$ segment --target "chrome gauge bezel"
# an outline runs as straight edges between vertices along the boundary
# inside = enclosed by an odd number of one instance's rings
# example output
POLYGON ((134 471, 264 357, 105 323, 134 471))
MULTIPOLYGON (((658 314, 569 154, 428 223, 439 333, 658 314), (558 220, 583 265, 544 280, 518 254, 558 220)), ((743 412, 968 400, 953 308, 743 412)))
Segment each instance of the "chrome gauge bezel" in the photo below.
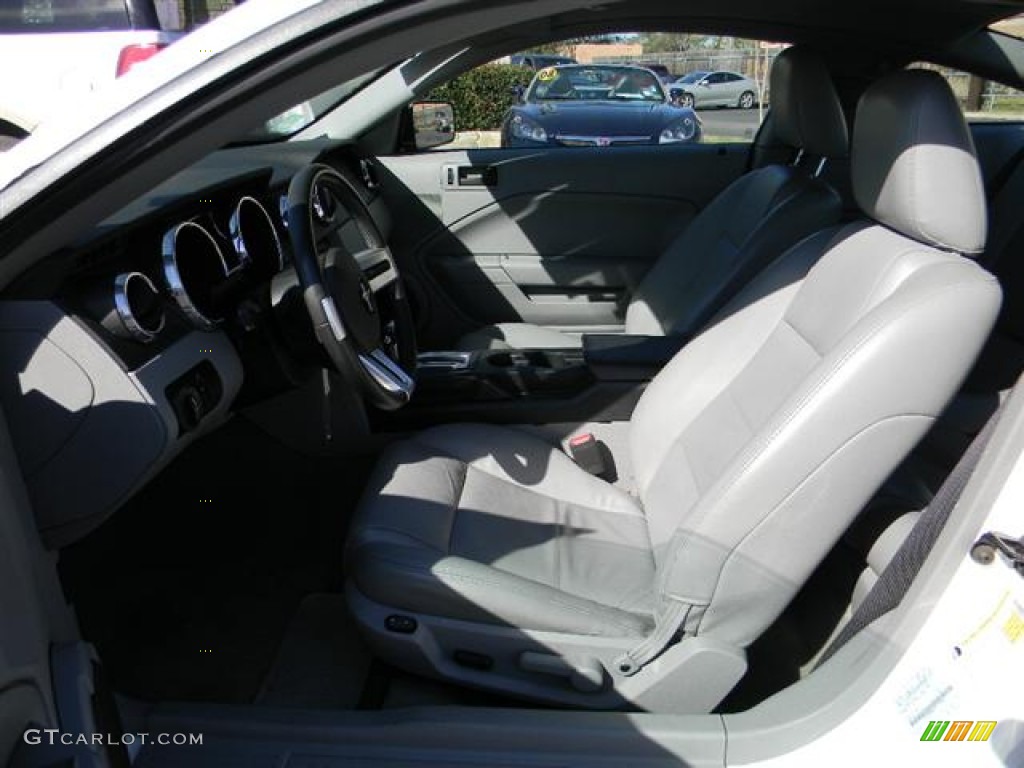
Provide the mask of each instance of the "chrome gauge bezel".
POLYGON ((265 225, 269 230, 274 249, 274 274, 284 269, 284 251, 273 220, 266 208, 255 198, 250 196, 244 196, 236 203, 229 221, 229 230, 231 242, 235 253, 239 260, 239 266, 235 269, 248 267, 252 265, 254 261, 251 243, 247 244, 245 230, 242 224, 242 214, 243 206, 254 206, 265 225))
POLYGON ((155 327, 147 327, 143 322, 140 315, 133 306, 129 293, 129 287, 132 281, 141 281, 158 301, 161 295, 149 277, 140 272, 129 272, 117 275, 114 280, 114 306, 120 321, 127 333, 136 340, 145 343, 152 342, 165 326, 165 314, 160 311, 159 320, 155 327))
POLYGON ((222 251, 215 237, 204 227, 192 220, 179 223, 168 230, 163 237, 162 250, 163 273, 168 289, 178 306, 191 321, 203 330, 212 330, 222 321, 223 317, 209 317, 196 307, 182 279, 178 264, 177 248, 179 235, 184 231, 194 229, 207 241, 218 259, 224 276, 230 274, 222 251))

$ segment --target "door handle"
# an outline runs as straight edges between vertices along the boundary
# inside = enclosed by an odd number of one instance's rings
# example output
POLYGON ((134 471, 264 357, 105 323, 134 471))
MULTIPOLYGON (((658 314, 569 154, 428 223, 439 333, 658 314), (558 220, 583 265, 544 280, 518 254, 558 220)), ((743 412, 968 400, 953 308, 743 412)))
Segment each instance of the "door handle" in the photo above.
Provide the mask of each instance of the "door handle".
POLYGON ((478 166, 466 166, 448 165, 444 167, 443 180, 445 188, 470 187, 493 187, 498 185, 497 167, 492 165, 478 166))

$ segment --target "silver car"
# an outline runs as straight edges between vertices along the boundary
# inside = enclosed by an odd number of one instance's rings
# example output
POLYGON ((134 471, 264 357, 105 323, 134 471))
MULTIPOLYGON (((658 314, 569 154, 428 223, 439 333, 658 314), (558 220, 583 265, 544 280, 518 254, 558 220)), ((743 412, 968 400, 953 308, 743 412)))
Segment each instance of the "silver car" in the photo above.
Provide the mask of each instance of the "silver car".
POLYGON ((706 71, 702 70, 688 73, 673 83, 669 87, 674 99, 683 106, 696 107, 737 107, 743 109, 749 109, 756 105, 759 88, 757 81, 732 71, 706 71))

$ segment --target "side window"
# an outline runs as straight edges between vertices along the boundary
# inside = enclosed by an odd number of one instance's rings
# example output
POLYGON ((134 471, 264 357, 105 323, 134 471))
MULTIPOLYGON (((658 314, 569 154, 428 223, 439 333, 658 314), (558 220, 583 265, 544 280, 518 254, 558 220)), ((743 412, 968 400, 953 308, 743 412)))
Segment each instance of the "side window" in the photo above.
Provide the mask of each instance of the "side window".
POLYGON ((439 87, 423 98, 431 107, 417 110, 416 128, 430 128, 434 138, 417 136, 417 148, 438 150, 488 148, 597 148, 633 145, 665 146, 701 143, 750 143, 759 129, 768 105, 767 74, 782 45, 745 39, 671 33, 625 33, 569 41, 520 52, 472 70, 439 87), (447 136, 436 129, 438 105, 454 106, 454 130, 447 136), (709 83, 750 83, 732 94, 696 87, 710 72, 709 83), (630 111, 656 114, 655 121, 639 120, 630 111))
POLYGON ((940 73, 947 79, 963 110, 968 122, 1024 121, 1024 91, 965 72, 925 62, 911 64, 911 68, 929 69, 940 73))

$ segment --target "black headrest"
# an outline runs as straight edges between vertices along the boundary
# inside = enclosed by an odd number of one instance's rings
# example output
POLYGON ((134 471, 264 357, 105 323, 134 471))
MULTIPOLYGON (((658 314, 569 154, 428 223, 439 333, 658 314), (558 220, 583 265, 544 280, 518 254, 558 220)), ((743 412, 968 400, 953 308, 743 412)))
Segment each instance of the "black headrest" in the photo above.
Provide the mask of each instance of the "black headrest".
POLYGON ((814 51, 795 45, 783 51, 775 60, 770 77, 772 111, 775 136, 778 141, 816 157, 840 157, 848 155, 849 139, 847 125, 838 95, 824 60, 814 51))

